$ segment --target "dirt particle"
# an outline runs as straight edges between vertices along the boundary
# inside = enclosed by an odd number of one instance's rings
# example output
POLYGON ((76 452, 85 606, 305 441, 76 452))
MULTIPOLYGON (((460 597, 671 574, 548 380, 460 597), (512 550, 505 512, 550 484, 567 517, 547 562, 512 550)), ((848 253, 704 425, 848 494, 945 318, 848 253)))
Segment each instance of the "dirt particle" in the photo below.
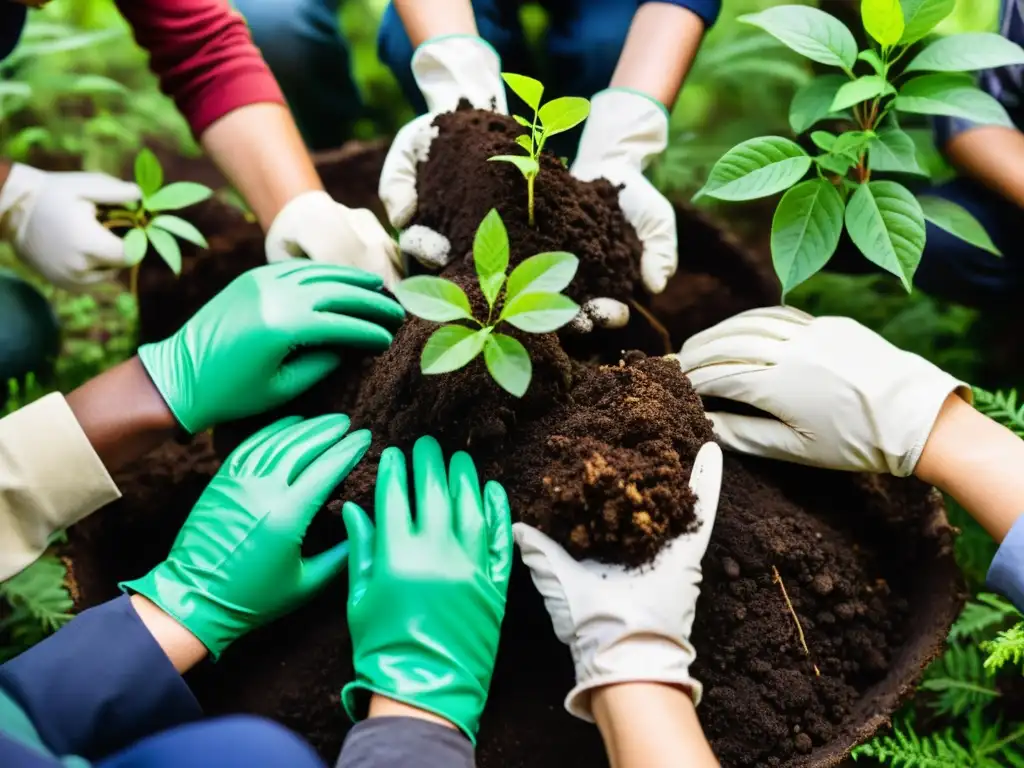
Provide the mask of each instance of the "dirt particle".
POLYGON ((736 579, 740 577, 741 573, 739 564, 732 558, 727 557, 722 560, 723 571, 728 579, 736 579))
POLYGON ((797 751, 802 754, 806 754, 810 752, 813 747, 813 743, 811 737, 805 733, 799 733, 794 739, 794 746, 797 751))

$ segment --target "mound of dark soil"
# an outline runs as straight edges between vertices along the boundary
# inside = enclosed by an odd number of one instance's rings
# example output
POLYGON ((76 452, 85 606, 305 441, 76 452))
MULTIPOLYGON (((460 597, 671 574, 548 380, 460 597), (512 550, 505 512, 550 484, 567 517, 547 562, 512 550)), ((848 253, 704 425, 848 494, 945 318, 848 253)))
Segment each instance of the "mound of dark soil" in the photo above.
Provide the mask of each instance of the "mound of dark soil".
MULTIPOLYGON (((706 697, 698 713, 716 752, 726 767, 834 765, 877 728, 910 692, 923 667, 937 652, 961 601, 948 528, 938 498, 916 481, 848 475, 727 455, 718 519, 704 563, 705 578, 693 636, 706 697), (797 620, 805 635, 806 651, 798 638, 797 620)), ((433 324, 411 319, 398 332, 391 348, 376 359, 353 354, 343 369, 285 410, 306 415, 342 410, 375 435, 369 456, 340 487, 306 538, 309 552, 322 550, 345 536, 337 511, 342 498, 356 500, 370 511, 376 461, 386 444, 408 449, 422 433, 437 436, 446 451, 469 449, 483 477, 501 479, 510 493, 514 514, 563 542, 574 554, 638 565, 650 559, 665 541, 693 526, 692 498, 686 484, 697 448, 712 436, 699 399, 673 361, 619 350, 635 346, 658 353, 660 344, 647 323, 604 337, 603 364, 589 361, 556 335, 520 336, 534 358, 534 379, 524 399, 515 399, 494 386, 479 360, 450 376, 428 377, 419 372, 418 357, 433 324)), ((246 711, 273 717, 308 737, 328 760, 333 759, 348 728, 337 693, 353 672, 345 614, 346 583, 340 582, 292 616, 239 641, 218 664, 195 669, 189 680, 209 713, 246 711)), ((555 639, 542 601, 517 559, 493 684, 480 735, 478 762, 482 767, 605 765, 597 730, 564 714, 561 703, 574 678, 570 653, 555 639)), ((118 580, 138 575, 165 555, 192 503, 227 451, 271 415, 243 424, 224 425, 191 446, 168 445, 118 478, 125 498, 76 527, 72 536, 73 573, 82 607, 112 597, 118 580)), ((772 302, 775 288, 728 237, 691 211, 679 209, 682 270, 667 292, 684 304, 659 315, 676 342, 736 311, 772 302), (689 255, 686 234, 702 251, 689 255)), ((262 237, 211 203, 201 215, 211 219, 211 252, 191 259, 178 286, 151 268, 143 281, 143 337, 165 336, 236 274, 262 261, 262 237)), ((467 250, 478 221, 496 202, 509 228, 515 260, 545 249, 579 251, 573 228, 558 229, 557 199, 548 199, 537 233, 523 233, 527 247, 516 246, 525 210, 506 206, 523 184, 513 168, 483 161, 473 172, 451 170, 452 187, 472 178, 472 188, 444 191, 480 208, 471 217, 433 212, 433 225, 467 250)), ((466 112, 449 130, 480 134, 480 156, 507 151, 512 128, 505 122, 466 112)), ((621 217, 611 199, 576 190, 574 200, 589 199, 595 220, 613 231, 621 217)), ((588 286, 612 285, 611 263, 585 259, 580 278, 588 286)), ((367 167, 371 153, 352 153, 322 166, 342 189, 345 163, 367 167)), ((551 190, 578 184, 549 162, 544 170, 551 190)), ((464 281, 470 263, 463 258, 449 267, 448 276, 464 281)), ((578 299, 606 289, 576 286, 578 299)), ((635 272, 621 295, 635 292, 635 272)))

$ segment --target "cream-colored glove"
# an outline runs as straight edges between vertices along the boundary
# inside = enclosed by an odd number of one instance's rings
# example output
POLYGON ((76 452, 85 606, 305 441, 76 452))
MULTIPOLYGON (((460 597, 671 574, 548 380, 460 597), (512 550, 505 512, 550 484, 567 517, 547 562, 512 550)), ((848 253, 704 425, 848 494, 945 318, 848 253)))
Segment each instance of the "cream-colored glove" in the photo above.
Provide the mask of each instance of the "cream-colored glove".
MULTIPOLYGON (((628 89, 612 88, 596 94, 591 101, 591 109, 571 171, 574 176, 585 181, 603 178, 622 188, 619 194, 619 205, 643 244, 641 275, 644 286, 652 294, 662 293, 677 267, 677 235, 675 214, 672 205, 643 175, 643 171, 651 160, 666 149, 668 138, 669 118, 665 107, 650 97, 628 89)), ((576 330, 589 331, 593 326, 620 327, 629 321, 629 309, 625 304, 605 298, 586 303, 574 323, 576 330)))
POLYGON ((699 395, 723 398, 753 406, 768 414, 764 417, 726 413, 707 413, 723 446, 739 452, 838 470, 887 473, 903 477, 913 473, 945 399, 954 391, 970 403, 971 388, 917 355, 899 349, 855 321, 844 317, 814 317, 793 308, 773 307, 746 311, 690 338, 676 356, 699 395))
POLYGON ((265 244, 267 258, 270 263, 305 257, 315 261, 359 268, 381 276, 389 290, 400 279, 401 259, 397 243, 386 231, 373 213, 367 209, 352 209, 337 202, 324 190, 304 192, 290 200, 274 219, 268 232, 265 244))
POLYGON ((122 204, 140 199, 141 193, 137 185, 100 173, 46 172, 21 164, 14 164, 0 191, 0 237, 11 242, 18 257, 52 283, 66 289, 79 289, 114 277, 118 269, 128 266, 123 241, 98 222, 96 204, 122 204))
POLYGON ((559 545, 533 527, 520 523, 513 526, 514 536, 537 589, 542 594, 558 639, 570 646, 576 669, 576 683, 564 703, 570 714, 592 722, 591 690, 611 684, 644 681, 685 686, 699 704, 703 687, 688 672, 696 654, 689 640, 702 578, 701 563, 711 535, 718 504, 722 472, 722 454, 717 444, 707 443, 697 453, 689 485, 697 497, 695 509, 700 528, 673 541, 657 556, 653 564, 638 570, 586 561, 576 561, 559 545))
MULTIPOLYGON (((437 128, 431 124, 439 113, 454 111, 463 98, 476 108, 508 113, 499 55, 489 44, 477 36, 449 35, 430 39, 419 46, 412 57, 411 68, 429 111, 405 125, 397 134, 386 157, 379 183, 379 195, 395 229, 404 230, 417 210, 416 178, 418 163, 426 161, 431 143, 437 135, 437 128)), ((401 236, 402 249, 431 269, 438 269, 450 261, 450 245, 445 237, 424 227, 416 227, 401 236)))

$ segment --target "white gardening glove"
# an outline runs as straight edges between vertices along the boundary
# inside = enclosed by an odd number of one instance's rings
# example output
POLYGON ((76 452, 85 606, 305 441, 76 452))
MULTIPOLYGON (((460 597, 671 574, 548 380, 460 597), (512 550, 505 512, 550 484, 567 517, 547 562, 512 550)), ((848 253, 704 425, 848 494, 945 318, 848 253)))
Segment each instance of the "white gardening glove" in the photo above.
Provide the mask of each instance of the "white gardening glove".
POLYGON ((707 413, 723 446, 736 451, 830 469, 912 475, 947 395, 954 392, 971 402, 971 388, 917 355, 899 349, 855 321, 844 317, 815 317, 788 307, 772 307, 746 311, 690 338, 676 356, 699 395, 734 400, 764 410, 766 417, 725 413, 707 413))
POLYGON ((46 172, 21 164, 14 164, 0 191, 0 238, 10 241, 18 257, 56 286, 68 289, 79 289, 114 277, 117 270, 127 266, 123 241, 98 221, 96 204, 120 205, 141 199, 138 186, 101 173, 67 172, 46 172))
POLYGON ((383 227, 373 213, 367 209, 352 209, 337 202, 325 191, 317 190, 299 194, 285 205, 274 219, 266 237, 265 248, 269 263, 304 257, 316 261, 359 268, 379 275, 390 290, 399 279, 401 263, 398 245, 383 227))
MULTIPOLYGON (((669 119, 666 109, 654 99, 627 89, 612 88, 596 94, 591 101, 591 109, 571 171, 575 177, 588 182, 602 177, 622 188, 619 194, 619 204, 627 220, 631 223, 642 243, 641 277, 646 290, 653 294, 661 293, 677 269, 677 235, 675 214, 671 203, 644 177, 643 172, 650 160, 664 151, 668 140, 669 119)), ((572 326, 585 333, 594 326, 621 327, 629 321, 629 308, 623 303, 605 298, 586 303, 572 326)))
POLYGON ((644 681, 683 686, 690 691, 696 705, 702 696, 702 686, 688 672, 696 654, 689 640, 702 578, 701 563, 710 538, 719 500, 722 471, 722 452, 715 443, 707 443, 697 453, 689 484, 697 499, 695 511, 700 528, 673 540, 658 555, 651 565, 638 569, 574 560, 561 546, 537 530, 521 522, 513 526, 514 536, 537 589, 542 594, 558 638, 570 647, 576 668, 576 684, 567 697, 564 705, 572 715, 593 722, 590 702, 592 689, 611 684, 644 681))
MULTIPOLYGON (((397 134, 386 157, 379 183, 379 194, 392 224, 398 230, 405 230, 417 210, 416 180, 418 163, 426 161, 431 143, 437 135, 437 128, 431 124, 439 113, 454 111, 463 98, 476 108, 508 113, 499 55, 489 44, 479 37, 467 35, 453 35, 433 38, 419 46, 412 57, 411 68, 429 111, 405 125, 397 134)), ((451 259, 448 238, 420 225, 402 233, 400 239, 402 250, 433 270, 442 267, 451 259)))

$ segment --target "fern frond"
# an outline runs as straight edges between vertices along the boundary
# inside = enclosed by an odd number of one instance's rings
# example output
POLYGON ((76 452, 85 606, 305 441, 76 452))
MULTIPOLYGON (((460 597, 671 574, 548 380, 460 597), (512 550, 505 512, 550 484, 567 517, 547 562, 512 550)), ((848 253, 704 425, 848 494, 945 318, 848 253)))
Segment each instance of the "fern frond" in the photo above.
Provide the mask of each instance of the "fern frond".
POLYGON ((869 742, 854 749, 851 755, 855 761, 865 756, 891 768, 1004 768, 1008 766, 1024 768, 1024 753, 1021 746, 1024 741, 1024 724, 1016 724, 1005 730, 1001 720, 991 723, 986 722, 981 708, 969 712, 967 727, 960 740, 952 728, 923 736, 916 734, 912 721, 894 724, 892 733, 876 736, 869 742))
POLYGON ((992 392, 974 387, 975 406, 977 410, 1008 428, 1020 437, 1024 437, 1024 405, 1018 406, 1016 389, 1012 389, 1008 392, 998 391, 992 392))
POLYGON ((0 597, 7 602, 11 609, 9 613, 0 623, 0 630, 10 638, 11 642, 0 648, 0 659, 8 658, 19 653, 57 630, 72 618, 73 603, 64 585, 66 570, 62 561, 51 555, 45 555, 26 569, 0 585, 0 597))
POLYGON ((969 710, 984 707, 1000 695, 993 682, 993 675, 986 670, 980 651, 976 645, 950 644, 941 658, 937 660, 927 670, 921 688, 939 694, 929 704, 938 714, 958 716, 969 710))
POLYGON ((1011 628, 1001 632, 993 640, 983 643, 981 648, 990 654, 984 663, 985 669, 993 673, 1007 664, 1024 665, 1024 621, 1011 628))
POLYGON ((996 629, 1012 618, 1021 616, 1020 612, 1011 604, 999 596, 991 593, 979 593, 974 599, 966 604, 961 614, 950 630, 949 641, 955 641, 970 638, 978 638, 991 630, 996 629))

